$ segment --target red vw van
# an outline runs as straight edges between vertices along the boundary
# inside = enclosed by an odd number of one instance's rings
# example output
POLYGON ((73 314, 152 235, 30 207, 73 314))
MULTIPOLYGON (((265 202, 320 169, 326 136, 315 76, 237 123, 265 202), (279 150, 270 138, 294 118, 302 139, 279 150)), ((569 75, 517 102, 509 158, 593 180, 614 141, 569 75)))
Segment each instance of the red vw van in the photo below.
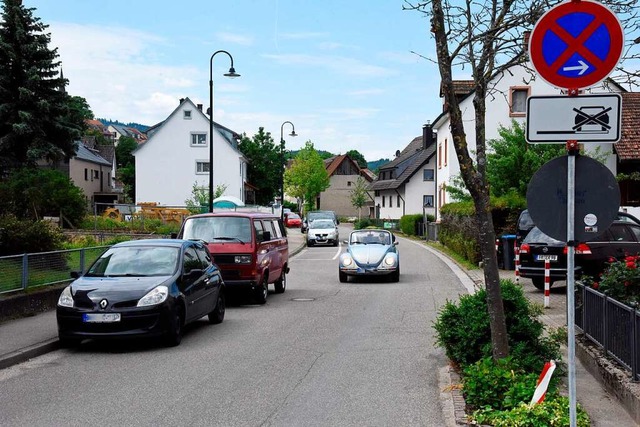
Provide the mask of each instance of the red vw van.
POLYGON ((259 304, 265 304, 268 294, 268 284, 273 282, 276 293, 283 293, 286 289, 286 275, 289 270, 288 264, 289 250, 285 229, 279 215, 256 212, 243 212, 231 211, 208 213, 190 216, 186 218, 178 235, 179 239, 196 239, 204 241, 220 270, 227 289, 241 288, 252 294, 259 304))

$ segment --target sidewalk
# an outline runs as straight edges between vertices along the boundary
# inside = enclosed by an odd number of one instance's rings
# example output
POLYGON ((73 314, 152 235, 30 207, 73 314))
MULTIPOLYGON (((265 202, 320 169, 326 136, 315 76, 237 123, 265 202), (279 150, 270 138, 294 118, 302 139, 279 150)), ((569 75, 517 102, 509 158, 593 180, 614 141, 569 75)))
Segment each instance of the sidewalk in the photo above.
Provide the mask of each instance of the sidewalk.
MULTIPOLYGON (((59 348, 55 310, 51 310, 35 316, 0 323, 0 370, 55 350, 59 348)), ((576 357, 576 372, 577 400, 586 410, 592 418, 592 427, 628 427, 637 426, 620 402, 604 388, 603 384, 586 370, 582 362, 576 357)), ((563 283, 557 283, 551 288, 550 305, 541 318, 547 327, 558 328, 566 325, 566 317, 565 300, 566 288, 563 283)), ((288 229, 290 256, 297 254, 306 246, 305 235, 297 229, 288 229)), ((525 294, 532 300, 543 304, 543 293, 533 287, 529 280, 521 279, 525 294)), ((464 281, 474 283, 476 287, 484 286, 484 275, 482 270, 463 271, 467 276, 464 281)), ((515 271, 500 270, 501 277, 515 280, 515 271)), ((464 413, 464 402, 454 400, 456 414, 464 413)), ((563 359, 567 361, 566 351, 563 359)))

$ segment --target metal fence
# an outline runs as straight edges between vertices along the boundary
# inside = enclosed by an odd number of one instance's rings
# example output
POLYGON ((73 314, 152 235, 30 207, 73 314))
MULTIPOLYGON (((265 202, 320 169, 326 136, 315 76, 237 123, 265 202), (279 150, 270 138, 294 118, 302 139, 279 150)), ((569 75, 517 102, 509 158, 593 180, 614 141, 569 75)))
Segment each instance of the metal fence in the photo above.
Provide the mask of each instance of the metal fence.
POLYGON ((6 256, 0 257, 0 294, 17 291, 24 291, 34 288, 54 285, 72 281, 70 274, 73 271, 85 271, 94 260, 107 250, 110 246, 100 246, 87 248, 36 253, 27 253, 20 255, 6 256))
POLYGON ((593 289, 576 283, 575 323, 583 332, 586 338, 604 350, 607 355, 614 359, 631 372, 633 380, 640 380, 640 352, 638 348, 640 341, 640 312, 636 309, 621 303, 593 289))

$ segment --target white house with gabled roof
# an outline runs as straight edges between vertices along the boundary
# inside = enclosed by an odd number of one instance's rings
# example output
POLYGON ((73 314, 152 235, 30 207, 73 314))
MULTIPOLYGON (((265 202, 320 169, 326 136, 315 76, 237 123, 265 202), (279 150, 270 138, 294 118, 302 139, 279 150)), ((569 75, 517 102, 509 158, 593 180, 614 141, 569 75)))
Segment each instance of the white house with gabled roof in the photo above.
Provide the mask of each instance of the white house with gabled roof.
MULTIPOLYGON (((163 121, 147 130, 147 140, 139 144, 138 148, 134 150, 136 175, 135 184, 136 203, 153 202, 163 206, 185 206, 186 200, 193 199, 193 185, 208 191, 209 186, 209 159, 211 138, 209 134, 209 117, 202 112, 202 104, 195 104, 188 98, 180 100, 179 106, 163 121)), ((237 197, 244 202, 247 167, 247 161, 238 148, 238 134, 219 124, 214 123, 213 145, 214 151, 213 161, 214 183, 214 190, 220 186, 227 186, 224 195, 237 197)))
MULTIPOLYGON (((499 138, 499 126, 510 128, 513 119, 523 124, 526 120, 527 97, 531 96, 550 95, 563 95, 560 90, 533 75, 523 66, 514 66, 500 76, 494 79, 489 89, 486 101, 485 132, 488 150, 488 141, 499 138)), ((451 124, 447 105, 443 105, 443 112, 433 122, 433 129, 437 134, 436 170, 438 186, 435 205, 438 212, 435 217, 440 218, 439 211, 441 206, 452 201, 446 191, 446 186, 452 186, 452 180, 461 173, 450 129, 451 124)), ((456 80, 453 86, 460 105, 468 149, 472 157, 475 152, 475 112, 473 104, 474 84, 472 80, 456 80)), ((584 147, 588 153, 600 146, 600 153, 607 153, 608 157, 605 164, 615 175, 616 171, 616 157, 611 143, 591 143, 584 147)), ((606 93, 621 93, 625 90, 609 78, 584 92, 589 94, 606 93)))

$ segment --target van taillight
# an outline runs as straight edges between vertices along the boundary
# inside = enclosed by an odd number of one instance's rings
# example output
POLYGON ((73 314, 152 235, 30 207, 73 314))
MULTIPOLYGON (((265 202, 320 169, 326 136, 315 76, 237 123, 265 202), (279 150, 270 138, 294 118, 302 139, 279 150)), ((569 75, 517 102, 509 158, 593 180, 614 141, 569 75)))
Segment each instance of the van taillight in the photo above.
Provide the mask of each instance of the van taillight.
MULTIPOLYGON (((588 255, 592 254, 592 253, 589 246, 585 243, 579 243, 576 248, 575 250, 575 254, 578 255, 588 255)), ((566 245, 563 251, 565 255, 568 253, 568 248, 566 245)))
POLYGON ((523 243, 520 247, 520 254, 525 254, 530 253, 530 248, 529 244, 523 243))

